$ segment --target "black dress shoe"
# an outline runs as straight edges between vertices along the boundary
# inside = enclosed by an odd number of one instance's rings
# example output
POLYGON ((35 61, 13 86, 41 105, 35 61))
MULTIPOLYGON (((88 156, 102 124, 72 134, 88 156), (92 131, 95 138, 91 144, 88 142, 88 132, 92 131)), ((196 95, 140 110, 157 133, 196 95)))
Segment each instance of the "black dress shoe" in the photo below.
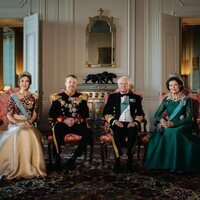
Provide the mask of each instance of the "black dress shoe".
POLYGON ((75 170, 76 167, 75 162, 76 159, 72 157, 72 158, 69 159, 66 164, 66 170, 75 170))
POLYGON ((120 160, 118 157, 115 161, 114 167, 113 170, 114 173, 119 174, 121 171, 121 167, 120 160))
POLYGON ((55 160, 55 167, 54 165, 55 170, 61 170, 61 159, 60 155, 56 155, 55 160))

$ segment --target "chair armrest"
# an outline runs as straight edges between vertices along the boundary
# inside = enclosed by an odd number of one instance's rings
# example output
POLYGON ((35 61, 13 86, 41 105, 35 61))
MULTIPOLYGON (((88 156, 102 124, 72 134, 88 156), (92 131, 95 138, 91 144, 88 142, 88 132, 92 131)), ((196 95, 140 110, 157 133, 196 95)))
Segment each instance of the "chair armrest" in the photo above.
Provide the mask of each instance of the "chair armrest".
POLYGON ((102 126, 104 133, 104 134, 108 134, 106 133, 111 134, 110 126, 109 123, 104 119, 106 118, 102 118, 102 126))
POLYGON ((194 126, 196 127, 194 127, 196 132, 197 132, 198 135, 200 135, 200 118, 197 118, 194 123, 195 123, 194 126))
POLYGON ((145 117, 144 118, 141 122, 141 128, 140 132, 145 132, 146 134, 147 130, 147 127, 146 129, 147 123, 147 121, 145 117))
POLYGON ((50 128, 52 129, 55 124, 55 120, 54 122, 53 118, 48 118, 48 123, 50 128))

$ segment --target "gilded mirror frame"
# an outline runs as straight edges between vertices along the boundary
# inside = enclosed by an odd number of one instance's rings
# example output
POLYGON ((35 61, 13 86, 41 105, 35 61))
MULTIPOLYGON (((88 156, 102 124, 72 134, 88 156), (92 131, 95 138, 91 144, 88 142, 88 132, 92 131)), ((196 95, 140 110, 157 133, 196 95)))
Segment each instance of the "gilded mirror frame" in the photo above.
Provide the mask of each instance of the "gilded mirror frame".
POLYGON ((94 17, 89 17, 89 23, 87 24, 86 33, 86 67, 116 67, 116 27, 114 23, 113 22, 113 17, 108 17, 104 15, 103 14, 103 10, 100 8, 98 11, 99 13, 100 14, 94 17), (99 38, 99 34, 101 34, 101 39, 99 39, 99 42, 103 38, 105 38, 106 42, 104 41, 105 44, 94 44, 92 43, 97 43, 98 39, 97 40, 97 35, 99 38), (99 32, 95 31, 95 26, 96 30, 100 30, 103 25, 105 27, 104 32, 106 33, 99 32), (101 27, 96 27, 99 25, 101 25, 101 27), (108 46, 109 44, 110 42, 110 46, 108 46))

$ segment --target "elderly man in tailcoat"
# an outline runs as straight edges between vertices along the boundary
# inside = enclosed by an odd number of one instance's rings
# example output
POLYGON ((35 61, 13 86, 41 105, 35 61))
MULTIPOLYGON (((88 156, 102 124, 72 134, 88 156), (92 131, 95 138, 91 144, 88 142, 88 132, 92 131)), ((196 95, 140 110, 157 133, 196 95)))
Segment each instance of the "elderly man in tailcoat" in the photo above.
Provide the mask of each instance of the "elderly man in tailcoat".
POLYGON ((116 173, 121 173, 121 168, 120 159, 123 155, 122 146, 126 143, 127 146, 127 163, 126 168, 128 173, 133 171, 132 166, 132 161, 134 149, 135 144, 137 139, 138 131, 140 127, 140 123, 143 119, 144 115, 141 102, 142 100, 141 96, 133 93, 130 89, 130 81, 127 76, 122 76, 124 77, 119 78, 117 84, 118 82, 118 92, 113 93, 109 95, 108 100, 104 108, 103 112, 103 116, 107 122, 108 122, 113 133, 113 139, 112 144, 114 149, 115 155, 115 162, 113 171, 116 173), (127 138, 127 143, 124 139, 127 138))

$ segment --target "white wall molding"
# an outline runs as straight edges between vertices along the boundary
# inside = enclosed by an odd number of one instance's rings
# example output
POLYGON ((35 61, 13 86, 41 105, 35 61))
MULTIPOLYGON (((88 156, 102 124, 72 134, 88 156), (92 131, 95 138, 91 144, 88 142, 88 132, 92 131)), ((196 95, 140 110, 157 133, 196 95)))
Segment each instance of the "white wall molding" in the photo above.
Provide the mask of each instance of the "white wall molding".
POLYGON ((153 122, 154 118, 153 117, 156 110, 158 106, 159 100, 159 94, 161 89, 161 85, 162 69, 160 57, 161 57, 161 43, 160 32, 161 26, 160 19, 160 15, 162 11, 162 2, 158 0, 144 0, 144 72, 143 76, 144 86, 144 90, 145 98, 143 102, 144 110, 147 118, 149 131, 153 129, 153 122))
POLYGON ((184 5, 184 0, 177 0, 177 2, 182 8, 184 5))
POLYGON ((173 15, 179 17, 200 17, 200 11, 199 13, 200 8, 199 6, 197 10, 189 11, 173 11, 173 15))
POLYGON ((145 87, 144 85, 145 90, 145 94, 149 96, 154 96, 159 95, 159 94, 161 87, 160 82, 161 84, 161 59, 160 61, 161 53, 161 39, 160 34, 161 34, 160 30, 161 28, 160 17, 162 10, 162 2, 158 0, 144 0, 144 50, 145 48, 144 57, 144 75, 145 87))
MULTIPOLYGON (((131 64, 131 55, 130 57, 131 51, 131 31, 130 33, 131 29, 131 20, 132 22, 131 17, 131 1, 129 0, 127 2, 127 23, 128 27, 127 30, 128 28, 127 35, 127 73, 128 77, 130 74, 131 68, 130 70, 131 64)), ((132 24, 132 26, 136 25, 134 24, 136 23, 132 24)))
POLYGON ((200 17, 200 1, 198 0, 171 0, 171 2, 169 5, 168 2, 170 0, 163 0, 164 4, 164 9, 166 14, 171 14, 175 16, 186 17, 200 17), (168 7, 168 9, 165 8, 168 7))
POLYGON ((17 1, 9 0, 2 1, 4 0, 0 1, 0 18, 17 18, 15 19, 21 18, 21 19, 28 15, 30 12, 30 6, 31 0, 21 0, 17 1))
POLYGON ((129 40, 127 41, 128 45, 127 49, 128 55, 128 61, 127 65, 128 69, 127 75, 131 77, 130 78, 132 82, 133 85, 135 85, 136 81, 136 72, 135 63, 136 65, 135 56, 135 50, 136 46, 135 41, 135 37, 136 33, 135 29, 136 21, 135 23, 136 17, 136 13, 135 9, 136 5, 134 4, 136 4, 135 0, 131 1, 132 0, 128 0, 128 35, 127 39, 129 40))
POLYGON ((27 4, 27 0, 20 0, 19 3, 19 4, 21 8, 26 4, 27 4))

